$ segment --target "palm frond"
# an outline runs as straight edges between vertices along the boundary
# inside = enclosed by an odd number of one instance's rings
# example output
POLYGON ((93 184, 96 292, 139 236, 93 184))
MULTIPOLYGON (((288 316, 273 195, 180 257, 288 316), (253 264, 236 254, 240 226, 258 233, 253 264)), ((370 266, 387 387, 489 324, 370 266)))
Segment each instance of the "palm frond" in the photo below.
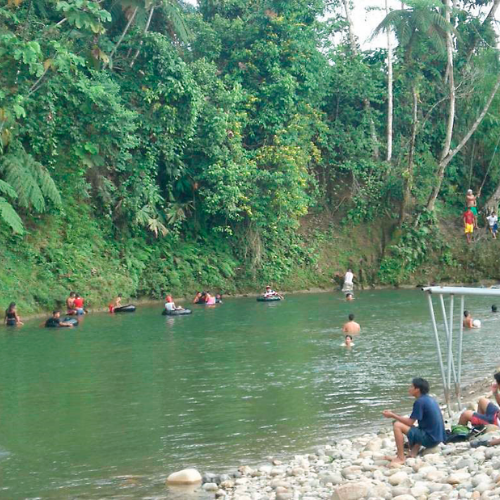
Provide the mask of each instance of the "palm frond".
POLYGON ((0 179, 0 192, 14 199, 17 198, 17 194, 15 190, 11 185, 4 181, 0 179))
POLYGON ((162 0, 162 5, 169 20, 172 24, 174 31, 181 41, 185 43, 189 41, 190 35, 189 30, 184 20, 184 17, 182 12, 177 1, 175 0, 162 0))

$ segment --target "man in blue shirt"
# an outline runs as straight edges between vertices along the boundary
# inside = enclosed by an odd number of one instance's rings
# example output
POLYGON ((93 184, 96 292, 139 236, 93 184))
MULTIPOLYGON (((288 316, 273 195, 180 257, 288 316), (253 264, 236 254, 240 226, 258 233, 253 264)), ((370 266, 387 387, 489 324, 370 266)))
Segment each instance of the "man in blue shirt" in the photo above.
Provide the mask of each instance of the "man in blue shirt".
POLYGON ((432 448, 445 440, 445 432, 443 418, 438 403, 428 395, 429 389, 429 383, 425 380, 421 378, 414 378, 408 390, 409 394, 417 399, 414 403, 412 413, 410 417, 403 417, 389 410, 383 410, 383 416, 387 418, 391 418, 395 420, 393 428, 397 451, 397 456, 390 458, 392 464, 401 464, 405 462, 404 449, 404 435, 407 435, 410 447, 410 457, 415 457, 422 446, 426 448, 432 448), (415 421, 418 421, 418 427, 414 427, 415 421))

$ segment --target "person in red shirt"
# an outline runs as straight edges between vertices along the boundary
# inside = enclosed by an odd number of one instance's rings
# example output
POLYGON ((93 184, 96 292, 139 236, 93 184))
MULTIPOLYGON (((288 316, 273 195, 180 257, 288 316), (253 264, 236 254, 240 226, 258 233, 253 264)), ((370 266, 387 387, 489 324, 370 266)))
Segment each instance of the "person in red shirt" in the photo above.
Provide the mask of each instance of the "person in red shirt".
POLYGON ((82 297, 77 293, 74 301, 74 305, 77 313, 77 315, 81 315, 85 314, 84 305, 84 301, 82 297))
POLYGON ((475 217, 471 209, 471 207, 467 207, 467 209, 465 213, 464 211, 463 217, 465 229, 465 234, 467 239, 467 243, 470 244, 472 240, 472 236, 473 234, 475 217))

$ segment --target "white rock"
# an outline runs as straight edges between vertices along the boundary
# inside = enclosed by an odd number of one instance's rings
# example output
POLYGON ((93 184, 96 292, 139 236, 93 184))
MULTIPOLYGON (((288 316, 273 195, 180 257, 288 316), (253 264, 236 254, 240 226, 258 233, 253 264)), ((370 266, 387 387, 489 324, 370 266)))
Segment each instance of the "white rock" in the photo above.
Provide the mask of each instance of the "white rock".
POLYGON ((491 483, 491 478, 486 474, 475 474, 477 475, 473 476, 471 481, 473 486, 476 487, 480 485, 481 484, 487 484, 491 483))
POLYGON ((409 494, 402 494, 404 495, 399 495, 395 497, 393 497, 393 500, 415 500, 415 498, 413 495, 409 494))
POLYGON ((458 485, 467 482, 470 478, 470 474, 464 471, 458 471, 456 472, 451 474, 447 479, 447 483, 453 485, 458 485))
POLYGON ((201 487, 206 491, 216 491, 219 489, 216 483, 206 483, 201 487))
POLYGON ((365 482, 352 482, 354 483, 349 483, 339 486, 334 490, 331 500, 358 500, 368 495, 369 488, 369 484, 365 482))
POLYGON ((410 493, 415 497, 425 496, 429 494, 430 491, 426 484, 421 482, 416 482, 412 488, 410 489, 410 493))
POLYGON ((401 484, 406 481, 407 481, 408 477, 407 473, 403 471, 399 471, 389 477, 389 482, 392 486, 396 486, 401 484))
POLYGON ((202 481, 202 477, 200 473, 195 469, 185 469, 180 471, 170 474, 167 479, 167 484, 178 485, 184 485, 195 484, 202 481))

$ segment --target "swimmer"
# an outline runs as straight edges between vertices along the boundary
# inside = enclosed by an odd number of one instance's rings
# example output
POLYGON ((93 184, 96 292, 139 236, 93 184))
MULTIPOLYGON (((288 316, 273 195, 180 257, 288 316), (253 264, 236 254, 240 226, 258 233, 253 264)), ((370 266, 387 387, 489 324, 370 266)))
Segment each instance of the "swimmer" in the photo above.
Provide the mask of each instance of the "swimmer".
POLYGON ((360 325, 356 322, 354 320, 355 317, 354 314, 349 314, 348 319, 350 320, 344 324, 342 330, 345 333, 350 335, 355 334, 359 334, 360 332, 360 325))
POLYGON ((5 325, 10 326, 20 326, 24 324, 21 320, 21 319, 17 313, 16 306, 15 302, 11 302, 8 308, 5 312, 5 316, 4 321, 5 325))
POLYGON ((479 327, 474 324, 475 323, 469 311, 464 311, 464 312, 463 328, 474 329, 479 327))
POLYGON ((351 293, 347 293, 345 297, 346 299, 346 301, 350 301, 355 300, 353 294, 351 293))
POLYGON ((492 305, 491 308, 491 312, 493 313, 497 313, 498 311, 498 309, 496 305, 492 305))
POLYGON ((204 299, 202 297, 202 293, 198 291, 195 296, 192 302, 194 304, 204 303, 204 299))
POLYGON ((341 346, 348 347, 350 347, 354 345, 354 343, 352 341, 352 336, 348 335, 346 335, 345 338, 345 340, 343 344, 341 344, 341 346))

